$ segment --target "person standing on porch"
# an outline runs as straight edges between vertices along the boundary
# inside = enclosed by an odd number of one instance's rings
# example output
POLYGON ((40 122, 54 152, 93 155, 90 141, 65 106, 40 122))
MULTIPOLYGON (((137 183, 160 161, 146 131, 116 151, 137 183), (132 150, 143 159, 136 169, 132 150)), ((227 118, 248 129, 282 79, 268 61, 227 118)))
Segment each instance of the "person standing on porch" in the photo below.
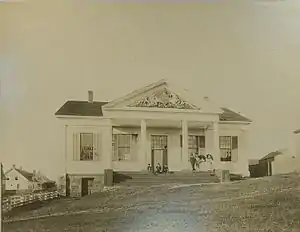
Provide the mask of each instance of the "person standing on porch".
POLYGON ((193 152, 192 152, 190 157, 190 161, 192 166, 192 170, 195 171, 196 169, 195 170, 196 158, 196 154, 193 152))
POLYGON ((213 157, 209 152, 206 156, 206 161, 208 164, 208 171, 210 171, 210 172, 214 170, 213 163, 213 157))

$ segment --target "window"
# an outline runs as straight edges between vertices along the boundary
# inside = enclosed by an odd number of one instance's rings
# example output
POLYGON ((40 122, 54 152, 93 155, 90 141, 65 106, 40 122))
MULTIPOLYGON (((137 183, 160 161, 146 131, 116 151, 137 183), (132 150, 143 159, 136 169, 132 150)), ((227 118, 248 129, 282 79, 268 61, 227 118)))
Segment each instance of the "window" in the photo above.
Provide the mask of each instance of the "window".
POLYGON ((80 160, 87 161, 95 160, 96 158, 96 150, 94 142, 94 134, 92 133, 80 133, 80 160))
POLYGON ((238 141, 238 137, 236 136, 220 136, 219 141, 220 153, 221 157, 221 161, 226 162, 235 161, 233 162, 237 161, 237 157, 238 141))
POLYGON ((131 158, 131 150, 132 140, 137 136, 130 134, 113 134, 112 144, 113 148, 113 160, 115 161, 119 161, 130 160, 131 158))
POLYGON ((18 180, 18 177, 15 177, 15 180, 18 180))
MULTIPOLYGON (((189 149, 196 149, 198 151, 199 149, 197 148, 205 148, 205 136, 191 135, 189 135, 188 138, 189 149)), ((180 135, 180 145, 182 148, 182 135, 180 135)))
POLYGON ((202 148, 205 148, 205 136, 191 135, 189 135, 188 138, 188 144, 189 154, 193 154, 191 153, 195 152, 199 154, 201 153, 202 148))
POLYGON ((17 184, 17 188, 19 191, 20 186, 21 185, 17 184))
POLYGON ((166 135, 151 135, 151 147, 152 149, 156 149, 160 150, 161 149, 165 149, 167 147, 168 143, 168 136, 166 135))

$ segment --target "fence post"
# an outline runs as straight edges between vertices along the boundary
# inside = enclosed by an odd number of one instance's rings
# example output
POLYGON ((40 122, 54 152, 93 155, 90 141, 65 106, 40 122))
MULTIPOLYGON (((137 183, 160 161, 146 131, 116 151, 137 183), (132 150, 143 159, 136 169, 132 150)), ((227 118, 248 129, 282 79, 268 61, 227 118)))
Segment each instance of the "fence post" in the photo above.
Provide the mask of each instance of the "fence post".
POLYGON ((3 209, 2 204, 2 192, 4 192, 4 189, 2 189, 3 185, 3 166, 1 162, 0 164, 0 178, 1 182, 0 187, 0 232, 4 231, 3 230, 2 219, 2 207, 3 209))

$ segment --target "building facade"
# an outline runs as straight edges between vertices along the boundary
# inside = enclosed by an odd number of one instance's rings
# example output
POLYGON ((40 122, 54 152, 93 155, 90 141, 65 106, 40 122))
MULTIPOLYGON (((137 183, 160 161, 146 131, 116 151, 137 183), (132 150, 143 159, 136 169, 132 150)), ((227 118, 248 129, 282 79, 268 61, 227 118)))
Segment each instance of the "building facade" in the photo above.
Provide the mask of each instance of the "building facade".
POLYGON ((191 98, 186 91, 176 90, 165 79, 136 90, 125 96, 110 102, 98 102, 93 100, 93 93, 89 91, 89 101, 67 101, 55 114, 64 127, 64 150, 66 171, 70 178, 70 189, 79 192, 76 188, 81 185, 91 186, 103 182, 103 174, 105 169, 112 169, 116 171, 146 171, 149 163, 153 168, 158 163, 167 165, 170 171, 192 170, 189 157, 192 152, 197 152, 204 155, 209 153, 213 156, 215 169, 227 169, 232 172, 248 176, 248 151, 247 142, 248 126, 252 123, 249 119, 227 108, 214 106, 208 98, 191 98))
POLYGON ((30 172, 23 170, 22 167, 18 168, 17 169, 15 165, 13 165, 13 167, 5 173, 5 177, 6 189, 8 191, 14 191, 18 192, 27 191, 31 192, 33 191, 42 190, 42 184, 45 182, 44 179, 39 178, 39 175, 37 175, 36 171, 30 172))

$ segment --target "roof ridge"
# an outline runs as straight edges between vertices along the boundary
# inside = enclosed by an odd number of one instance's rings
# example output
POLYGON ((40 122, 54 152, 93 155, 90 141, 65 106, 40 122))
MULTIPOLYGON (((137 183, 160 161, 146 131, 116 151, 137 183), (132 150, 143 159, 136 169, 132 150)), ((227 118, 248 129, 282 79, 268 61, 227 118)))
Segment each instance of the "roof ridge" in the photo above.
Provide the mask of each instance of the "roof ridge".
POLYGON ((33 172, 30 172, 22 169, 16 168, 14 169, 16 170, 22 174, 22 172, 25 173, 29 174, 33 174, 33 172))

